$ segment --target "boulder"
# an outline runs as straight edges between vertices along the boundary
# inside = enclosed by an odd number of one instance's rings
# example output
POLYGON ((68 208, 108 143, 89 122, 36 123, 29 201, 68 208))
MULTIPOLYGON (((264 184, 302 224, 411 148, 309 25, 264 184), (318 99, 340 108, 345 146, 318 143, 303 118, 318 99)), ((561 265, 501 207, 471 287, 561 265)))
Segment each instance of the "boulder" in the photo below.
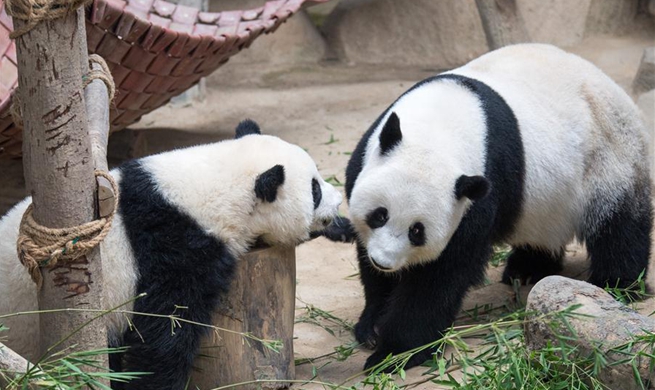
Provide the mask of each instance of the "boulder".
MULTIPOLYGON (((551 324, 539 318, 539 314, 545 314, 565 309, 573 305, 583 305, 575 312, 585 315, 569 317, 568 321, 573 333, 563 326, 556 332, 568 336, 573 336, 569 342, 576 345, 581 356, 587 356, 593 349, 593 345, 599 345, 602 351, 607 352, 608 362, 617 361, 627 357, 609 350, 632 341, 635 335, 642 335, 646 332, 655 332, 655 319, 641 315, 617 301, 609 294, 602 289, 588 283, 559 276, 551 276, 543 279, 535 285, 528 297, 526 311, 537 313, 525 323, 525 337, 528 348, 535 350, 543 348, 555 340, 551 324)), ((603 370, 598 376, 608 388, 628 390, 641 388, 634 378, 631 364, 618 364, 603 370)), ((655 373, 652 369, 653 360, 643 355, 636 362, 641 378, 655 384, 655 373)), ((638 343, 632 348, 632 352, 646 346, 638 343)), ((654 353, 651 349, 647 353, 654 353)))
POLYGON ((461 65, 488 51, 486 40, 476 5, 474 0, 416 0, 408 1, 386 0, 341 0, 325 21, 322 29, 327 39, 330 55, 335 58, 353 63, 408 65, 438 70, 447 69, 461 65))

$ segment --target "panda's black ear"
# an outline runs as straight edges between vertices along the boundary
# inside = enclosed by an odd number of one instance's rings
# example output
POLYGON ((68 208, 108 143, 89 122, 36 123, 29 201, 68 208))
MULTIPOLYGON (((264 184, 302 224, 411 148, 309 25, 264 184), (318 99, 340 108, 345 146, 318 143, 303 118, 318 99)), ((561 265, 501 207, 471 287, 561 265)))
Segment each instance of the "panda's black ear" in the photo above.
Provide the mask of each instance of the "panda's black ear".
POLYGON ((399 118, 395 112, 392 112, 384 126, 381 132, 379 137, 380 145, 380 151, 381 155, 385 155, 389 153, 392 149, 400 143, 402 139, 402 133, 400 127, 400 123, 399 118))
POLYGON ((471 200, 478 200, 483 198, 488 195, 492 184, 483 176, 470 176, 462 175, 457 179, 455 187, 455 194, 457 199, 460 199, 465 196, 471 200))
POLYGON ((285 182, 285 171, 283 165, 275 165, 275 166, 264 172, 257 177, 255 184, 255 193, 258 198, 266 202, 274 202, 277 196, 278 188, 285 182))
POLYGON ((238 139, 247 135, 254 134, 261 134, 260 128, 258 124, 254 121, 250 119, 245 119, 238 124, 235 131, 235 139, 238 139))

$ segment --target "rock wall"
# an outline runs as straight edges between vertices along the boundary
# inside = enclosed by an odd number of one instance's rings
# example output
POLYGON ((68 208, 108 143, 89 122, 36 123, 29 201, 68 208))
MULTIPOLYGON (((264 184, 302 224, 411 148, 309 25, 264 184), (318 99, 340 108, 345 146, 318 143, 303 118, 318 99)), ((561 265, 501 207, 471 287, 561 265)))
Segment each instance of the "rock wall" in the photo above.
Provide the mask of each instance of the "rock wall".
POLYGON ((386 0, 342 0, 328 17, 323 28, 332 56, 342 60, 357 63, 381 63, 401 65, 412 65, 437 69, 451 68, 475 58, 488 50, 481 23, 474 0, 414 0, 408 1, 386 0))
MULTIPOLYGON (((326 37, 330 55, 335 58, 354 63, 376 63, 419 66, 439 69, 456 67, 487 51, 487 45, 475 0, 341 0, 334 10, 328 17, 322 29, 326 37)), ((635 33, 655 35, 655 18, 648 11, 649 4, 641 0, 516 0, 518 10, 522 18, 531 41, 553 44, 564 47, 580 44, 584 38, 600 34, 616 36, 635 33)))

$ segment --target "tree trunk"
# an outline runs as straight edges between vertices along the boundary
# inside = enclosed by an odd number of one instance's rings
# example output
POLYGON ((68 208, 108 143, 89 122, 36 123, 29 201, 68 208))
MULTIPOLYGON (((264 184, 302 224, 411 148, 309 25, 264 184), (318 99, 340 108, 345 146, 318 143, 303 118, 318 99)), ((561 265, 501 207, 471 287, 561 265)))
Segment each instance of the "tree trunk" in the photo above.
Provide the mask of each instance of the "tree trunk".
POLYGON ((517 8, 516 0, 476 0, 476 4, 479 12, 487 40, 488 45, 490 50, 494 50, 504 46, 519 43, 530 41, 524 22, 517 8))
MULTIPOLYGON (((87 130, 87 120, 82 87, 82 75, 88 71, 85 39, 84 10, 81 8, 62 18, 41 23, 16 40, 19 77, 18 94, 24 119, 23 152, 24 169, 28 191, 33 199, 35 220, 44 226, 58 228, 79 225, 96 218, 95 203, 96 191, 90 139, 87 130)), ((99 250, 95 249, 89 256, 81 258, 72 264, 44 270, 44 283, 38 297, 40 310, 67 308, 101 308, 102 274, 99 250)), ((64 313, 40 314, 40 344, 43 353, 96 315, 92 313, 64 313)), ((72 338, 60 344, 56 351, 77 344, 76 351, 107 348, 105 324, 100 320, 89 324, 72 338)), ((25 22, 15 19, 16 28, 22 27, 25 22)), ((106 366, 106 361, 99 364, 106 366)))
POLYGON ((283 346, 279 353, 271 351, 256 341, 245 342, 241 335, 224 332, 212 333, 203 340, 199 356, 193 366, 198 369, 193 374, 190 388, 206 390, 225 385, 257 380, 280 380, 280 382, 271 382, 242 386, 238 389, 285 388, 290 384, 283 381, 294 379, 295 373, 293 347, 293 336, 296 274, 295 269, 295 248, 265 248, 248 253, 238 260, 235 278, 228 294, 222 301, 219 309, 214 315, 213 322, 215 326, 240 332, 247 332, 263 339, 283 341, 283 346))

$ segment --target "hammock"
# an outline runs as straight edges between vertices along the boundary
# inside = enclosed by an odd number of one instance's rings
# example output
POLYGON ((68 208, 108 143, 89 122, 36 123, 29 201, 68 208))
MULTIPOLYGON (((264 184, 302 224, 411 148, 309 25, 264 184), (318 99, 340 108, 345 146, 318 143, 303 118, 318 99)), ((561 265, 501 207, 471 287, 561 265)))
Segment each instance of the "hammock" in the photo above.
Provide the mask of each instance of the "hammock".
MULTIPOLYGON (((117 131, 136 122, 144 115, 165 104, 173 97, 183 92, 214 71, 232 56, 250 45, 260 34, 272 32, 305 4, 323 2, 328 0, 283 0, 267 1, 262 7, 250 10, 228 11, 218 13, 200 12, 194 8, 175 4, 160 0, 95 0, 86 10, 86 28, 89 53, 99 54, 105 59, 112 73, 117 89, 116 97, 110 111, 111 131, 117 131)), ((14 25, 0 0, 0 115, 0 159, 21 157, 22 131, 15 126, 9 112, 12 91, 17 87, 16 48, 8 36, 14 25)))

